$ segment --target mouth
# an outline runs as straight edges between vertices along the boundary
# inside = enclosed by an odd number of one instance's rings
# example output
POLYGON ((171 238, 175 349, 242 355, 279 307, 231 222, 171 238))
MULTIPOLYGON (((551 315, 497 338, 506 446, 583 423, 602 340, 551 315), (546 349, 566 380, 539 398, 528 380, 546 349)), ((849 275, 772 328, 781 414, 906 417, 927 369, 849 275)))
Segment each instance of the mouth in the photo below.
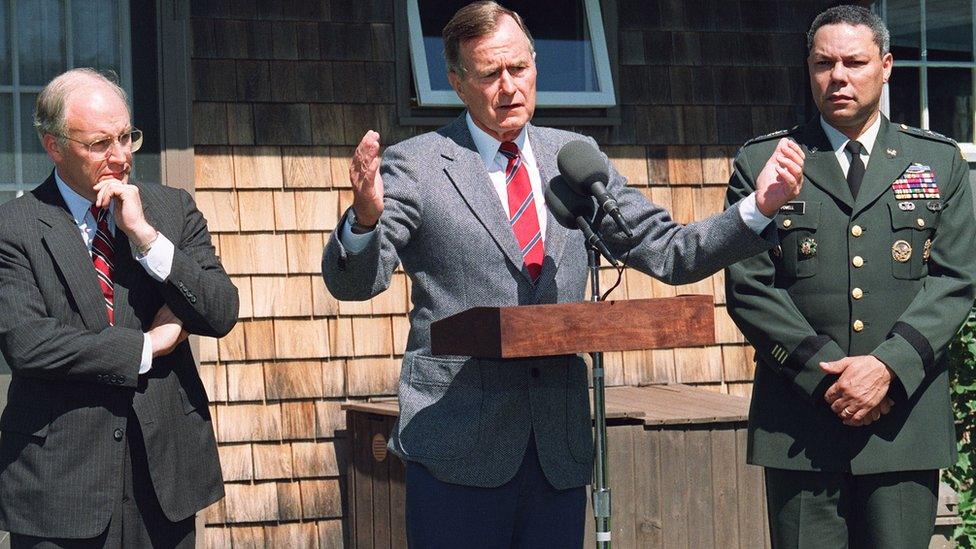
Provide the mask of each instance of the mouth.
POLYGON ((112 171, 104 173, 100 178, 101 179, 113 178, 120 181, 124 180, 129 173, 128 169, 117 171, 112 171))
POLYGON ((835 104, 845 104, 853 102, 855 100, 852 96, 840 94, 832 94, 827 97, 828 102, 835 104))
POLYGON ((504 111, 507 110, 513 110, 519 108, 521 108, 525 105, 521 103, 513 103, 515 104, 503 105, 498 107, 498 110, 504 111))

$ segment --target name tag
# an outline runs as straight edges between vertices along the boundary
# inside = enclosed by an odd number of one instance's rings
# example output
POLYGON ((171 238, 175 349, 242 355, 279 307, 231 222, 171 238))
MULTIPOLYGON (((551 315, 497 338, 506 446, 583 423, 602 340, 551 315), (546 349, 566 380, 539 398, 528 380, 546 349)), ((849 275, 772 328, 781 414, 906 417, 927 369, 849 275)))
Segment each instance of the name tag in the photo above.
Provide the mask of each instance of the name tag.
POLYGON ((785 213, 791 214, 802 215, 805 213, 805 201, 792 201, 787 203, 780 207, 779 211, 785 213))

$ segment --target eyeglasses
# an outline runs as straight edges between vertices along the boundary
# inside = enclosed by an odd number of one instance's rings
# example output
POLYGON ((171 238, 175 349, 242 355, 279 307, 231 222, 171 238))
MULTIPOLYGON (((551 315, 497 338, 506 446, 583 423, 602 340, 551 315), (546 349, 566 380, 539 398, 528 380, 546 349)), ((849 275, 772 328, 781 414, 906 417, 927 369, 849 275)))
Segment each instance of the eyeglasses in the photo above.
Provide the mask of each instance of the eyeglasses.
POLYGON ((143 140, 143 131, 134 128, 115 137, 102 138, 91 142, 86 142, 74 139, 66 135, 59 135, 60 137, 85 145, 90 155, 97 158, 106 158, 112 147, 113 143, 117 141, 123 149, 130 149, 131 153, 140 150, 143 140))

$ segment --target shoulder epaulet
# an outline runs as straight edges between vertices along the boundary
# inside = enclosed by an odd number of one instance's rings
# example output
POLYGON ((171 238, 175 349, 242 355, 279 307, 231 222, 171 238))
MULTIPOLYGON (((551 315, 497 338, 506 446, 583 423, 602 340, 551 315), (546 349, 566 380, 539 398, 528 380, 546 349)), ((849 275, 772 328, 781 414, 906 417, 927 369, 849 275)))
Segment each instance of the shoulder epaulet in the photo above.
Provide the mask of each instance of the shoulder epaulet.
POLYGON ((774 139, 777 139, 795 133, 800 127, 799 125, 792 128, 775 131, 770 133, 753 138, 744 143, 743 147, 753 144, 774 139))
POLYGON ((962 151, 957 142, 953 139, 940 133, 929 130, 922 129, 910 126, 906 124, 896 124, 899 130, 903 133, 917 137, 947 144, 953 147, 957 150, 964 161, 966 160, 965 154, 962 151))

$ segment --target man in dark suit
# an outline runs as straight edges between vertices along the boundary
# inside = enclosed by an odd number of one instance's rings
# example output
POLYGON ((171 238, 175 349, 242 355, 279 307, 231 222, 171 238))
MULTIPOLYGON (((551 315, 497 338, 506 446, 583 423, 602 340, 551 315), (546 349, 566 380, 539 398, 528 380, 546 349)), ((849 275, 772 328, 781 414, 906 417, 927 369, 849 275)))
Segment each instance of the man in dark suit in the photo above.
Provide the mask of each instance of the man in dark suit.
POLYGON ((132 153, 141 145, 142 133, 132 127, 124 91, 92 69, 74 69, 55 78, 39 93, 34 124, 55 167, 51 176, 33 191, 0 207, 0 348, 12 371, 7 404, 0 418, 0 529, 10 530, 12 547, 193 547, 195 512, 222 498, 223 488, 207 398, 186 338, 187 333, 221 337, 237 322, 238 295, 215 255, 205 221, 186 191, 129 181, 132 153))
MULTIPOLYGON (((585 498, 584 487, 591 479, 593 452, 585 365, 578 355, 504 361, 430 355, 430 322, 469 308, 583 301, 586 282, 586 256, 582 234, 561 227, 545 209, 543 188, 557 174, 556 155, 562 145, 585 136, 529 124, 535 108, 535 66, 531 38, 518 15, 492 2, 477 2, 459 10, 443 31, 450 81, 468 111, 446 127, 388 148, 379 177, 379 135, 369 131, 355 153, 350 170, 355 201, 333 234, 324 252, 323 272, 328 289, 339 299, 366 300, 387 288, 394 269, 401 261, 412 282, 411 327, 399 382, 400 417, 390 441, 391 450, 406 460, 406 514, 408 539, 414 547, 580 547, 583 541, 585 498)), ((636 268, 675 285, 700 279, 726 265, 771 246, 760 234, 766 222, 753 223, 764 212, 770 214, 797 193, 802 161, 799 149, 785 141, 762 178, 760 191, 723 213, 685 227, 674 222, 664 209, 650 203, 607 163, 609 186, 637 237, 630 241, 607 219, 598 227, 609 248, 636 268)))
POLYGON ((938 469, 955 463, 956 447, 948 384, 946 348, 973 304, 976 269, 976 226, 967 166, 954 142, 936 133, 890 123, 878 110, 882 89, 892 70, 888 32, 880 18, 862 7, 840 6, 817 16, 808 35, 810 83, 820 116, 803 126, 751 140, 737 157, 727 199, 731 204, 752 191, 758 168, 774 147, 774 139, 788 135, 802 146, 806 157, 803 174, 807 181, 797 199, 783 207, 774 217, 781 244, 769 252, 730 266, 726 282, 730 314, 756 350, 757 363, 749 424, 748 461, 764 466, 773 547, 927 547, 934 524, 938 494, 938 469))

